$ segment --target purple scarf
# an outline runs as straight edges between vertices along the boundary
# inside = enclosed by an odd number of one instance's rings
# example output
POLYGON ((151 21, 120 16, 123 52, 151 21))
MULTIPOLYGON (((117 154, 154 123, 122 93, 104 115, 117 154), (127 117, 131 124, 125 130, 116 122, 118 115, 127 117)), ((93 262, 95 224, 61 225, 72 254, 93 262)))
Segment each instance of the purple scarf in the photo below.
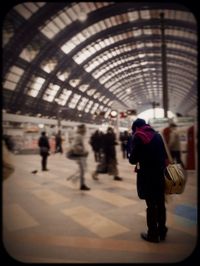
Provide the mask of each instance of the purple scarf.
POLYGON ((141 127, 136 129, 136 131, 134 135, 136 136, 137 135, 140 139, 141 137, 141 139, 144 144, 148 144, 152 139, 154 137, 155 133, 154 129, 150 126, 149 125, 145 125, 141 127))

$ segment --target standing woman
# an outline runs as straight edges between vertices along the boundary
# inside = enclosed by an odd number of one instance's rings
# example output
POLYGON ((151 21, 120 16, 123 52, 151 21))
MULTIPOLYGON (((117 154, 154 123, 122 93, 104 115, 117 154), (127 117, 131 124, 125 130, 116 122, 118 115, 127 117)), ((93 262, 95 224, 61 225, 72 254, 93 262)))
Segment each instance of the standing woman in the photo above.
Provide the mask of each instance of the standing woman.
POLYGON ((167 156, 162 138, 159 133, 154 130, 150 125, 146 124, 145 120, 137 118, 132 125, 132 133, 133 133, 130 150, 129 158, 129 162, 136 165, 137 181, 137 190, 139 198, 145 200, 147 207, 146 211, 147 233, 141 233, 141 238, 147 241, 152 242, 159 242, 165 240, 168 229, 166 226, 165 192, 164 169, 166 165, 167 156))
POLYGON ((46 135, 46 132, 43 131, 42 133, 41 131, 41 135, 38 141, 38 145, 40 148, 40 154, 42 158, 41 162, 42 170, 43 171, 48 171, 47 166, 47 159, 49 155, 50 145, 49 146, 49 141, 46 135))

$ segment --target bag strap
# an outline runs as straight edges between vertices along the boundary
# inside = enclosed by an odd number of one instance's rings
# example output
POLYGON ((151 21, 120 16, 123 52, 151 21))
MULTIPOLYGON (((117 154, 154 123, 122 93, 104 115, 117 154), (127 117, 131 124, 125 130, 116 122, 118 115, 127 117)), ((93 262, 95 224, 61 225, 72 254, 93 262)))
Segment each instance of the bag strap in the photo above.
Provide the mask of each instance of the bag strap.
POLYGON ((173 159, 169 150, 168 146, 164 137, 162 133, 160 133, 161 136, 164 144, 167 155, 170 163, 174 163, 173 159))

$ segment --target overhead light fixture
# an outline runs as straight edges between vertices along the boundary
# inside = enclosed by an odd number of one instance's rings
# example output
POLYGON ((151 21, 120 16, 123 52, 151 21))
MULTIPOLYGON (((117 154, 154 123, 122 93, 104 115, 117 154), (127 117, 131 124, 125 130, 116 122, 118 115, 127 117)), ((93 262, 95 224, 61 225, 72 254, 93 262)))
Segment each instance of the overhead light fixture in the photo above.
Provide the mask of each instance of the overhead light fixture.
POLYGON ((118 113, 116 110, 112 110, 110 113, 111 118, 113 118, 117 117, 118 113))
POLYGON ((84 22, 87 18, 87 14, 83 12, 80 12, 78 17, 79 21, 84 22))

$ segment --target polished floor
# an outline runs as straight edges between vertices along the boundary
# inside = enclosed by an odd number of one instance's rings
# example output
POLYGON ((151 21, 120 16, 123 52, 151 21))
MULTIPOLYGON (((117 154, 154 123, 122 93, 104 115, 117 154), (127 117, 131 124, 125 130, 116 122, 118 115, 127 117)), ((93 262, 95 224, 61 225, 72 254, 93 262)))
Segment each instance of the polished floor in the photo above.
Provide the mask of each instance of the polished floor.
POLYGON ((123 181, 114 181, 112 177, 106 174, 99 175, 99 181, 92 180, 91 175, 96 166, 91 149, 88 159, 88 170, 86 176, 86 183, 92 189, 88 191, 79 191, 79 180, 67 180, 67 178, 77 170, 76 163, 65 158, 64 154, 50 154, 48 161, 49 171, 43 173, 40 169, 40 155, 14 155, 15 171, 8 179, 3 182, 3 243, 9 256, 20 262, 61 263, 164 263, 179 262, 189 258, 195 249, 197 238, 197 177, 195 171, 189 171, 187 185, 183 194, 170 196, 167 200, 167 225, 169 230, 166 242, 156 243, 150 243, 140 239, 140 232, 146 231, 146 206, 143 200, 138 199, 135 182, 135 174, 131 165, 123 159, 119 147, 117 154, 119 171, 123 181), (39 170, 36 174, 30 173, 34 170, 39 170))

